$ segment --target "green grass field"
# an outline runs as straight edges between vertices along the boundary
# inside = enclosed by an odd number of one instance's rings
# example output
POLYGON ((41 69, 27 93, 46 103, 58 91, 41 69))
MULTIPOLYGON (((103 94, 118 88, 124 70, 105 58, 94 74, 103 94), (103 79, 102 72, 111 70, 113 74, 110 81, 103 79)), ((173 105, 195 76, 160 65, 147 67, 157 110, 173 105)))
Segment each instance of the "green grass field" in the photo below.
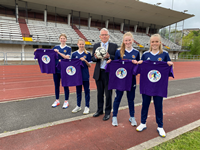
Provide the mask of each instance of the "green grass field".
POLYGON ((179 136, 174 139, 168 141, 157 146, 150 149, 151 150, 200 150, 200 127, 197 128, 189 132, 185 133, 184 134, 179 136))

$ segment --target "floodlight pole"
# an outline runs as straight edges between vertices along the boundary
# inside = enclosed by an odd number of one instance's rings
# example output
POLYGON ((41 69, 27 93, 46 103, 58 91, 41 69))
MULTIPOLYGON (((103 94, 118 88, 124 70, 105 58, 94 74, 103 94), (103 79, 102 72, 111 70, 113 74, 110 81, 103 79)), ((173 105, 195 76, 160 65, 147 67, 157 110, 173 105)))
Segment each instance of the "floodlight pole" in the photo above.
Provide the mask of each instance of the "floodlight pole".
MULTIPOLYGON (((183 37, 184 33, 183 35, 184 31, 183 32, 184 28, 184 19, 183 21, 182 29, 181 40, 181 45, 180 43, 181 47, 182 50, 182 41, 183 37)), ((189 10, 184 10, 184 13, 188 11, 189 10)))
MULTIPOLYGON (((170 34, 171 30, 170 32, 171 28, 171 25, 169 25, 169 35, 168 40, 170 40, 170 34)), ((174 0, 172 0, 172 11, 173 9, 174 0)))

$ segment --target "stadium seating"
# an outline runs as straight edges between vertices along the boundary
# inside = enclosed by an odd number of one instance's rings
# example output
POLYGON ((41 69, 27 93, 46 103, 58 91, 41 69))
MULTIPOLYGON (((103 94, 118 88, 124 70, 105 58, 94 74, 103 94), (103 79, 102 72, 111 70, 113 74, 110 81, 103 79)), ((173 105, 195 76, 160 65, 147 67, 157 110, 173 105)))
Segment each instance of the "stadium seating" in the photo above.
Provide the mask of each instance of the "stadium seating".
POLYGON ((19 25, 19 23, 16 23, 16 19, 12 17, 10 17, 0 16, 0 40, 10 40, 23 41, 21 31, 19 25))
MULTIPOLYGON (((34 20, 28 19, 30 20, 26 20, 27 25, 29 30, 32 37, 33 42, 50 42, 59 43, 59 38, 58 38, 61 33, 65 33, 67 35, 68 39, 67 43, 71 44, 76 44, 78 39, 80 38, 76 31, 70 26, 66 24, 62 23, 59 23, 47 22, 47 25, 44 21, 34 20)), ((0 40, 12 40, 23 41, 23 39, 20 28, 19 23, 16 23, 16 19, 14 17, 10 17, 0 16, 0 40)), ((82 26, 76 25, 76 30, 78 29, 93 46, 96 42, 100 42, 99 35, 99 29, 94 27, 87 28, 89 27, 85 26, 82 26)), ((148 50, 150 37, 144 33, 136 33, 132 32, 132 33, 134 37, 135 43, 133 43, 133 47, 138 48, 144 48, 148 50)), ((123 33, 118 30, 110 30, 110 41, 117 44, 119 46, 121 45, 123 36, 123 33)), ((165 49, 169 50, 172 49, 180 50, 181 46, 178 45, 167 39, 163 38, 162 37, 162 41, 165 49)))
POLYGON ((51 22, 47 22, 47 27, 43 21, 29 20, 27 25, 28 25, 29 30, 31 35, 32 35, 33 41, 38 42, 53 42, 57 43, 59 42, 59 38, 58 38, 61 33, 65 33, 67 35, 68 39, 67 43, 69 43, 76 44, 79 37, 75 31, 69 26, 66 24, 56 23, 56 24, 51 22), (56 26, 58 27, 55 27, 56 26))

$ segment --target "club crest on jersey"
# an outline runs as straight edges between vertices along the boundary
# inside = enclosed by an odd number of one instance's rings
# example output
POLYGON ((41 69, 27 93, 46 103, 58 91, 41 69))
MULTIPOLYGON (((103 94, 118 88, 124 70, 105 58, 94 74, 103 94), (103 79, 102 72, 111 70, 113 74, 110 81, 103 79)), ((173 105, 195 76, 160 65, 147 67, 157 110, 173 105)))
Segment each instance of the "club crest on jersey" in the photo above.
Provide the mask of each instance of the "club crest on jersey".
POLYGON ((84 54, 84 58, 86 58, 86 56, 84 54))
POLYGON ((131 55, 133 56, 131 57, 135 59, 135 55, 131 55))
POLYGON ((158 61, 162 61, 162 58, 160 57, 159 56, 158 61))
POLYGON ((68 66, 66 69, 66 73, 71 76, 73 76, 76 72, 76 68, 73 66, 68 66))
POLYGON ((64 53, 66 53, 66 50, 64 50, 64 53))
POLYGON ((127 73, 126 69, 124 68, 119 68, 118 70, 117 68, 116 75, 119 79, 122 79, 126 77, 127 73))
POLYGON ((155 70, 150 70, 152 71, 149 71, 148 75, 148 79, 152 82, 158 82, 159 81, 161 77, 161 73, 159 71, 155 70))
POLYGON ((50 61, 50 57, 47 55, 43 55, 42 57, 42 61, 46 64, 48 64, 50 61))

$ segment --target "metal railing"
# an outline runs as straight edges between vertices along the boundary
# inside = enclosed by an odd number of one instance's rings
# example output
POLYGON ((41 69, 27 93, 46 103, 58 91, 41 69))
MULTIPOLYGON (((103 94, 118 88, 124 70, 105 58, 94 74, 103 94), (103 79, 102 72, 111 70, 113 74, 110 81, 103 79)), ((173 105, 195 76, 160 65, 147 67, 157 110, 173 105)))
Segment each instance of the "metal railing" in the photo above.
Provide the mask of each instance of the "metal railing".
POLYGON ((19 52, 0 52, 0 54, 3 54, 3 57, 0 57, 0 61, 1 60, 3 65, 6 65, 13 64, 11 65, 22 64, 20 65, 25 64, 37 64, 37 60, 34 59, 34 53, 29 52, 31 53, 25 52, 27 53, 19 52))
POLYGON ((178 57, 180 58, 178 59, 182 59, 193 60, 200 60, 200 55, 183 55, 178 57))

